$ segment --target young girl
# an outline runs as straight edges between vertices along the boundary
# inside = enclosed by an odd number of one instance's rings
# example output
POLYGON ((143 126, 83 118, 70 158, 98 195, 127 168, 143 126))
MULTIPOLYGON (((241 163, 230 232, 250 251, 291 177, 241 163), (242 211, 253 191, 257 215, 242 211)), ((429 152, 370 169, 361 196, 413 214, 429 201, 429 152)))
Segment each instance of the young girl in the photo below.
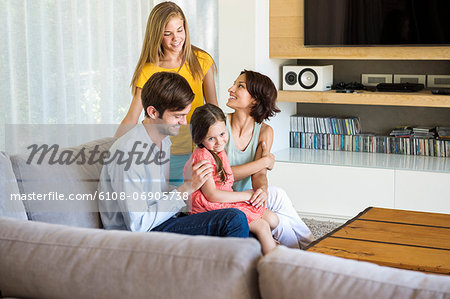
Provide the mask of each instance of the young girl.
POLYGON ((207 180, 201 188, 192 194, 192 214, 226 208, 237 208, 246 214, 250 231, 254 233, 260 241, 263 255, 274 249, 277 243, 272 236, 271 230, 275 228, 278 224, 278 216, 263 206, 259 207, 255 207, 248 203, 253 193, 252 189, 241 192, 233 192, 232 187, 234 179, 228 159, 224 149, 228 139, 226 124, 226 118, 221 109, 216 106, 209 104, 206 105, 196 108, 191 119, 191 128, 193 141, 198 146, 193 153, 190 161, 185 165, 185 171, 194 164, 202 160, 207 160, 216 168, 212 179, 207 180))

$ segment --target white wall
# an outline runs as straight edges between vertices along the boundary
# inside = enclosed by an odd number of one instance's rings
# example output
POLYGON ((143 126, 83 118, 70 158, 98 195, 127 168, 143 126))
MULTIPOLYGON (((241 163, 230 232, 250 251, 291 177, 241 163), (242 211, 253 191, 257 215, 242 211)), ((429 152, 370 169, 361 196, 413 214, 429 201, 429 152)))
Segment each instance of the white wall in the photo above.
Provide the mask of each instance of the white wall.
MULTIPOLYGON (((234 0, 227 0, 225 1, 219 1, 219 61, 218 70, 220 75, 219 84, 218 97, 221 108, 228 112, 232 111, 225 106, 228 98, 228 89, 243 69, 248 69, 260 72, 270 77, 279 89, 281 86, 280 75, 281 65, 296 64, 296 60, 282 60, 269 58, 269 0, 248 0, 244 1, 234 0)), ((289 116, 295 113, 295 103, 278 103, 278 107, 283 111, 269 122, 275 132, 272 152, 289 147, 289 116)))
POLYGON ((231 110, 225 106, 228 98, 228 89, 243 69, 255 69, 255 60, 254 56, 255 50, 255 42, 252 40, 255 35, 255 0, 244 1, 236 0, 228 0, 224 1, 219 1, 219 63, 218 67, 219 75, 219 87, 218 94, 219 106, 230 113, 231 110))

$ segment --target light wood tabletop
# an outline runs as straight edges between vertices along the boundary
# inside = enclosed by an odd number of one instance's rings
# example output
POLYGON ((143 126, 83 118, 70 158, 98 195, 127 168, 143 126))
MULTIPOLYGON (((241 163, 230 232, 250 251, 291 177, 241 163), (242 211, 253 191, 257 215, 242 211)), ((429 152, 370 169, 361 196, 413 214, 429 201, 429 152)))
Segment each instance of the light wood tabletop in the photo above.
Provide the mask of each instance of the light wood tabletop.
POLYGON ((398 268, 450 275, 450 214, 441 214, 370 207, 332 232, 311 244, 306 250, 347 258, 376 263, 376 264, 398 268))

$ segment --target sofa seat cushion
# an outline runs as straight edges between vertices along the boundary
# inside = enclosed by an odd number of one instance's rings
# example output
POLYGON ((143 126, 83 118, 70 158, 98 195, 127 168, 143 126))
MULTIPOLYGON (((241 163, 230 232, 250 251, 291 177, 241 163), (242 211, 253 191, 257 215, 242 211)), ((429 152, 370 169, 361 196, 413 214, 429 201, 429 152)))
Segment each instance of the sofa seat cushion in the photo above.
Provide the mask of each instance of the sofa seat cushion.
POLYGON ((6 218, 0 218, 0 289, 4 296, 43 298, 189 298, 259 298, 256 265, 261 255, 259 243, 254 239, 225 238, 187 235, 157 232, 142 233, 123 231, 109 231, 98 229, 80 228, 29 221, 25 222, 6 218))
POLYGON ((5 152, 0 152, 0 217, 10 217, 23 220, 28 220, 25 210, 24 206, 21 200, 14 197, 20 195, 15 175, 13 171, 9 156, 5 152))
POLYGON ((83 227, 98 228, 102 227, 99 215, 97 202, 93 198, 96 191, 100 175, 103 165, 100 161, 101 153, 107 151, 115 140, 114 138, 103 138, 74 147, 59 149, 53 157, 69 157, 78 157, 74 162, 61 164, 52 162, 52 150, 41 159, 41 151, 34 155, 32 161, 28 161, 31 155, 17 155, 11 156, 12 165, 17 179, 20 192, 25 196, 31 196, 23 201, 29 220, 83 227), (90 153, 93 149, 98 151, 89 162, 90 153), (37 195, 42 197, 47 196, 47 200, 36 200, 37 195), (59 196, 63 196, 66 200, 53 200, 59 196), (82 150, 84 155, 79 155, 82 150))
POLYGON ((335 299, 368 298, 450 298, 450 276, 427 274, 421 272, 385 267, 370 263, 336 257, 322 254, 290 249, 279 245, 279 247, 259 261, 258 267, 260 291, 262 298, 331 298, 335 299))

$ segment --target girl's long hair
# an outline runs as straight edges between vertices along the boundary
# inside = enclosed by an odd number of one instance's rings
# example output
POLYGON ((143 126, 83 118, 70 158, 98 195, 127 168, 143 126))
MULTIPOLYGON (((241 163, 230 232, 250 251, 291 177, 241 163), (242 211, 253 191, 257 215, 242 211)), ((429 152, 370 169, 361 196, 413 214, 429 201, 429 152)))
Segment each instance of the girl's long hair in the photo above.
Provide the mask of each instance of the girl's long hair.
MULTIPOLYGON (((222 110, 218 107, 214 105, 210 104, 206 104, 197 108, 196 108, 191 117, 191 132, 194 143, 200 148, 203 148, 204 146, 202 142, 206 136, 210 127, 220 120, 226 123, 226 118, 222 110)), ((212 155, 216 163, 216 170, 220 178, 223 184, 227 179, 228 175, 225 170, 222 161, 218 155, 212 151, 208 150, 212 155)))
POLYGON ((182 68, 183 65, 187 62, 190 71, 194 79, 203 79, 204 74, 195 52, 206 52, 199 48, 191 45, 188 24, 184 14, 180 7, 176 4, 172 2, 162 2, 153 8, 149 16, 146 28, 146 31, 140 57, 136 67, 131 81, 132 93, 134 96, 136 89, 136 85, 143 68, 146 63, 151 63, 157 66, 159 65, 160 58, 164 56, 162 44, 163 37, 166 26, 172 17, 178 17, 183 20, 185 32, 185 39, 182 54, 182 62, 178 71, 182 68))

